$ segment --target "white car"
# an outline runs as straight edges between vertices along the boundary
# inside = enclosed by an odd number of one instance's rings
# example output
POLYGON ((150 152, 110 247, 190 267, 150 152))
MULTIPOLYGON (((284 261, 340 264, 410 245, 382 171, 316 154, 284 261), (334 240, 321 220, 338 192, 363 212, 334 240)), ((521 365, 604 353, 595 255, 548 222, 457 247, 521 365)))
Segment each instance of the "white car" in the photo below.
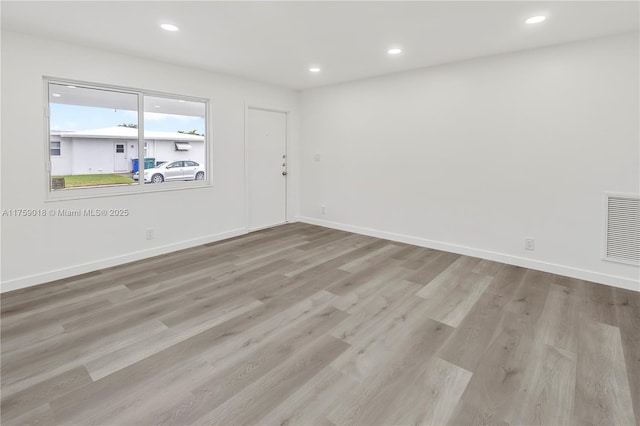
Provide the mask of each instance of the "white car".
MULTIPOLYGON (((144 182, 149 183, 160 183, 166 181, 189 180, 203 180, 205 177, 204 167, 194 161, 186 160, 184 161, 176 161, 164 162, 160 164, 156 164, 156 167, 148 169, 144 169, 144 182)), ((133 174, 133 180, 139 180, 139 172, 133 174)))

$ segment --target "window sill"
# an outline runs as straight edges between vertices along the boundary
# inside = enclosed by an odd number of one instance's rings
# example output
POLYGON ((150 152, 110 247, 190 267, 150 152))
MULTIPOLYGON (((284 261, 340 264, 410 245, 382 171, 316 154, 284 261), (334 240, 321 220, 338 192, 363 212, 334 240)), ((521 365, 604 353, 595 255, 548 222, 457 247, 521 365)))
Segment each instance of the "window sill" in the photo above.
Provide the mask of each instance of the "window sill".
POLYGON ((48 190, 45 202, 52 202, 110 197, 118 197, 136 195, 151 193, 180 191, 196 189, 210 188, 214 185, 207 180, 202 181, 170 182, 165 182, 157 184, 144 184, 116 185, 107 187, 93 188, 70 188, 58 190, 48 190))

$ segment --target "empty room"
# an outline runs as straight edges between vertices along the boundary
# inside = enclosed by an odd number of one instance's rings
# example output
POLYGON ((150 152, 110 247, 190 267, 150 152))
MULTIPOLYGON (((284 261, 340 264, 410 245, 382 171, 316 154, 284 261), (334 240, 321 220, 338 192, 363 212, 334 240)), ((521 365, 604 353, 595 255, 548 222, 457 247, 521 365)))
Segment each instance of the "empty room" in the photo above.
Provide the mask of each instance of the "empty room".
POLYGON ((640 414, 640 2, 629 1, 1 1, 1 359, 1 425, 545 425, 639 425, 640 414))

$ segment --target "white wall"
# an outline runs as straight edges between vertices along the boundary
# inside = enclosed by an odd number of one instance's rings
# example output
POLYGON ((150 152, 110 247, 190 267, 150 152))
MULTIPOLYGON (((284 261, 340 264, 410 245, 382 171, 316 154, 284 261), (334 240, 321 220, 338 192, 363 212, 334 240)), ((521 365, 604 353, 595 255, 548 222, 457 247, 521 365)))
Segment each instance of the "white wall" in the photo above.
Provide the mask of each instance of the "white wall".
MULTIPOLYGON (((2 217, 2 292, 84 272, 245 232, 244 177, 244 116, 246 103, 290 111, 290 152, 295 160, 299 133, 299 94, 295 91, 232 77, 52 41, 10 32, 2 32, 2 127, 1 200, 3 209, 38 209, 129 208, 130 217, 2 217), (213 187, 77 200, 45 202, 47 176, 44 167, 48 154, 45 147, 43 75, 165 92, 210 99, 210 127, 213 138, 213 187), (147 241, 144 234, 147 228, 155 228, 156 239, 147 241), (189 217, 178 228, 176 219, 189 217)), ((298 165, 293 161, 290 170, 290 206, 298 206, 298 165)), ((288 214, 294 218, 299 213, 290 207, 288 214)))
POLYGON ((603 195, 605 191, 639 193, 639 110, 638 33, 468 61, 303 92, 302 202, 301 211, 303 220, 564 274, 639 290, 637 267, 601 261, 603 230, 603 195), (524 237, 535 238, 535 252, 524 251, 524 237), (322 216, 320 205, 326 205, 326 214, 322 216))
MULTIPOLYGON (((72 151, 73 156, 71 163, 72 169, 71 174, 75 175, 92 174, 105 174, 114 173, 115 161, 115 143, 122 144, 126 147, 130 144, 125 140, 103 139, 87 139, 73 138, 71 144, 73 146, 72 151)), ((56 174, 52 164, 52 174, 56 174)))

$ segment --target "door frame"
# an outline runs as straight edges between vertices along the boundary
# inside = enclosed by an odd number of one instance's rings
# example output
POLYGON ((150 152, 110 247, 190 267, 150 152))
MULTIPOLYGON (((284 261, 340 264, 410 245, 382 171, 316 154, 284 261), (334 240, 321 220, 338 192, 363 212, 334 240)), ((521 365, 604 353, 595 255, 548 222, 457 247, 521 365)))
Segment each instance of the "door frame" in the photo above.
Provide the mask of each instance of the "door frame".
MULTIPOLYGON (((286 158, 286 171, 290 170, 289 146, 290 134, 290 111, 286 109, 262 106, 258 104, 245 103, 244 138, 244 171, 245 213, 245 231, 251 232, 270 227, 270 226, 254 228, 250 228, 250 198, 249 175, 249 112, 251 109, 263 111, 281 113, 285 114, 285 146, 284 146, 286 158)), ((288 223, 289 183, 289 176, 287 175, 285 179, 285 188, 284 223, 288 223)))

